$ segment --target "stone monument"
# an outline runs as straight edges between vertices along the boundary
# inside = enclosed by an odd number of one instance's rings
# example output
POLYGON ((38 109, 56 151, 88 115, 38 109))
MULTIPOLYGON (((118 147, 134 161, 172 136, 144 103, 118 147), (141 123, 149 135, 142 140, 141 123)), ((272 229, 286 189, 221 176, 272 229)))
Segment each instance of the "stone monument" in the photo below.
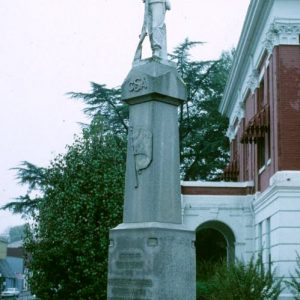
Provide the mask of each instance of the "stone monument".
POLYGON ((128 139, 126 170, 124 210, 123 223, 110 231, 109 261, 108 276, 108 300, 196 300, 195 233, 182 226, 179 162, 178 106, 186 100, 186 91, 185 86, 174 65, 167 60, 166 39, 166 31, 164 21, 165 12, 170 6, 168 0, 146 0, 144 24, 138 47, 134 59, 133 67, 122 86, 122 93, 123 99, 129 106, 130 115, 129 120, 130 125, 128 139), (152 58, 141 60, 142 43, 144 39, 143 32, 149 35, 152 49, 152 58))

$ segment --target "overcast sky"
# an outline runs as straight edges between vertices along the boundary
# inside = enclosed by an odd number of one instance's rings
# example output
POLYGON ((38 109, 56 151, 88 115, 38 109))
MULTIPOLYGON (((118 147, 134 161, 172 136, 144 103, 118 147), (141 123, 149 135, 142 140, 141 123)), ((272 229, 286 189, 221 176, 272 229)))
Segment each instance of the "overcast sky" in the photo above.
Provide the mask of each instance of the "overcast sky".
MULTIPOLYGON (((121 85, 130 68, 141 27, 143 15, 142 0, 0 0, 0 94, 1 98, 0 115, 0 135, 1 139, 0 156, 0 207, 27 190, 17 185, 14 172, 11 168, 18 166, 20 162, 26 160, 41 166, 47 166, 50 160, 65 150, 65 145, 72 143, 74 134, 81 132, 77 122, 85 121, 81 104, 69 99, 65 94, 71 91, 89 91, 89 82, 93 81, 113 87, 121 85)), ((223 50, 228 50, 237 45, 242 26, 250 0, 171 0, 172 10, 167 15, 168 48, 169 52, 187 37, 192 40, 206 42, 203 46, 199 46, 193 53, 196 59, 217 59, 223 50)), ((0 211, 0 234, 8 227, 23 223, 19 216, 14 216, 7 212, 0 211)))

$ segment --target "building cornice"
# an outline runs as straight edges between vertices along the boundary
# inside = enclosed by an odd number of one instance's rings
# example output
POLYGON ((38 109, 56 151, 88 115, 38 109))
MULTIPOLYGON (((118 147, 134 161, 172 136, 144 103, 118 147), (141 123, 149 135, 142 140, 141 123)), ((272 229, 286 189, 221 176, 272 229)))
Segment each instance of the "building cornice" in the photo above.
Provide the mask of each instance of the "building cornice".
POLYGON ((281 44, 298 45, 299 45, 300 20, 298 19, 276 18, 275 18, 273 23, 271 25, 266 35, 266 38, 264 42, 264 46, 268 51, 271 55, 274 47, 281 44))
POLYGON ((246 18, 243 27, 239 42, 237 48, 234 61, 224 93, 219 109, 221 113, 226 115, 229 117, 231 113, 234 108, 235 102, 234 104, 237 83, 241 85, 241 81, 245 78, 246 73, 249 67, 249 58, 256 47, 270 11, 275 0, 252 0, 249 6, 246 18))
POLYGON ((248 9, 246 18, 236 52, 233 64, 219 109, 221 113, 229 116, 229 126, 227 135, 231 141, 236 137, 240 122, 244 116, 245 101, 249 94, 254 93, 259 86, 260 82, 269 63, 274 47, 281 45, 299 45, 300 23, 300 0, 289 0, 289 4, 283 0, 252 0, 248 9))

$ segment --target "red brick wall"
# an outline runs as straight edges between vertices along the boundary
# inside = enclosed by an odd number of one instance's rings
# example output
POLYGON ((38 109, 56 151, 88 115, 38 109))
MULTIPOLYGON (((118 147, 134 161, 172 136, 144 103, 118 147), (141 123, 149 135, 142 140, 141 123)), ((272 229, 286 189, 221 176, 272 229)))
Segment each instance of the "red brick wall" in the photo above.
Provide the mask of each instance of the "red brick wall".
POLYGON ((186 186, 181 186, 181 193, 184 195, 248 195, 253 193, 253 188, 251 187, 206 187, 186 186))
POLYGON ((276 49, 277 53, 278 83, 277 108, 278 119, 277 130, 278 158, 278 170, 300 170, 300 46, 281 46, 276 49))
MULTIPOLYGON (((252 180, 255 182, 256 190, 263 191, 268 187, 270 177, 276 172, 280 170, 300 170, 300 46, 282 45, 275 48, 263 76, 264 85, 260 93, 263 94, 263 105, 269 104, 270 108, 269 130, 270 140, 270 145, 266 146, 265 157, 265 167, 261 168, 260 173, 258 169, 257 144, 240 144, 241 137, 250 120, 258 111, 258 104, 259 90, 257 89, 254 93, 249 95, 245 101, 245 118, 241 123, 236 139, 237 147, 237 156, 239 159, 239 181, 245 181, 252 180)), ((266 138, 264 143, 268 144, 268 139, 266 138)))

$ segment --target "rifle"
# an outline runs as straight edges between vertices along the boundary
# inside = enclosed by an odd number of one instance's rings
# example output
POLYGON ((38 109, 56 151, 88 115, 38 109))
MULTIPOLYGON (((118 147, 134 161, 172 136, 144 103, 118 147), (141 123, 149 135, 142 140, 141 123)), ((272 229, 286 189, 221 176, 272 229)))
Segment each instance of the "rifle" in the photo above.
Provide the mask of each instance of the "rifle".
POLYGON ((147 0, 145 0, 145 6, 144 19, 141 33, 139 37, 139 41, 135 54, 134 58, 134 62, 137 61, 141 60, 142 54, 142 45, 144 40, 147 35, 147 31, 149 14, 149 1, 147 0))

